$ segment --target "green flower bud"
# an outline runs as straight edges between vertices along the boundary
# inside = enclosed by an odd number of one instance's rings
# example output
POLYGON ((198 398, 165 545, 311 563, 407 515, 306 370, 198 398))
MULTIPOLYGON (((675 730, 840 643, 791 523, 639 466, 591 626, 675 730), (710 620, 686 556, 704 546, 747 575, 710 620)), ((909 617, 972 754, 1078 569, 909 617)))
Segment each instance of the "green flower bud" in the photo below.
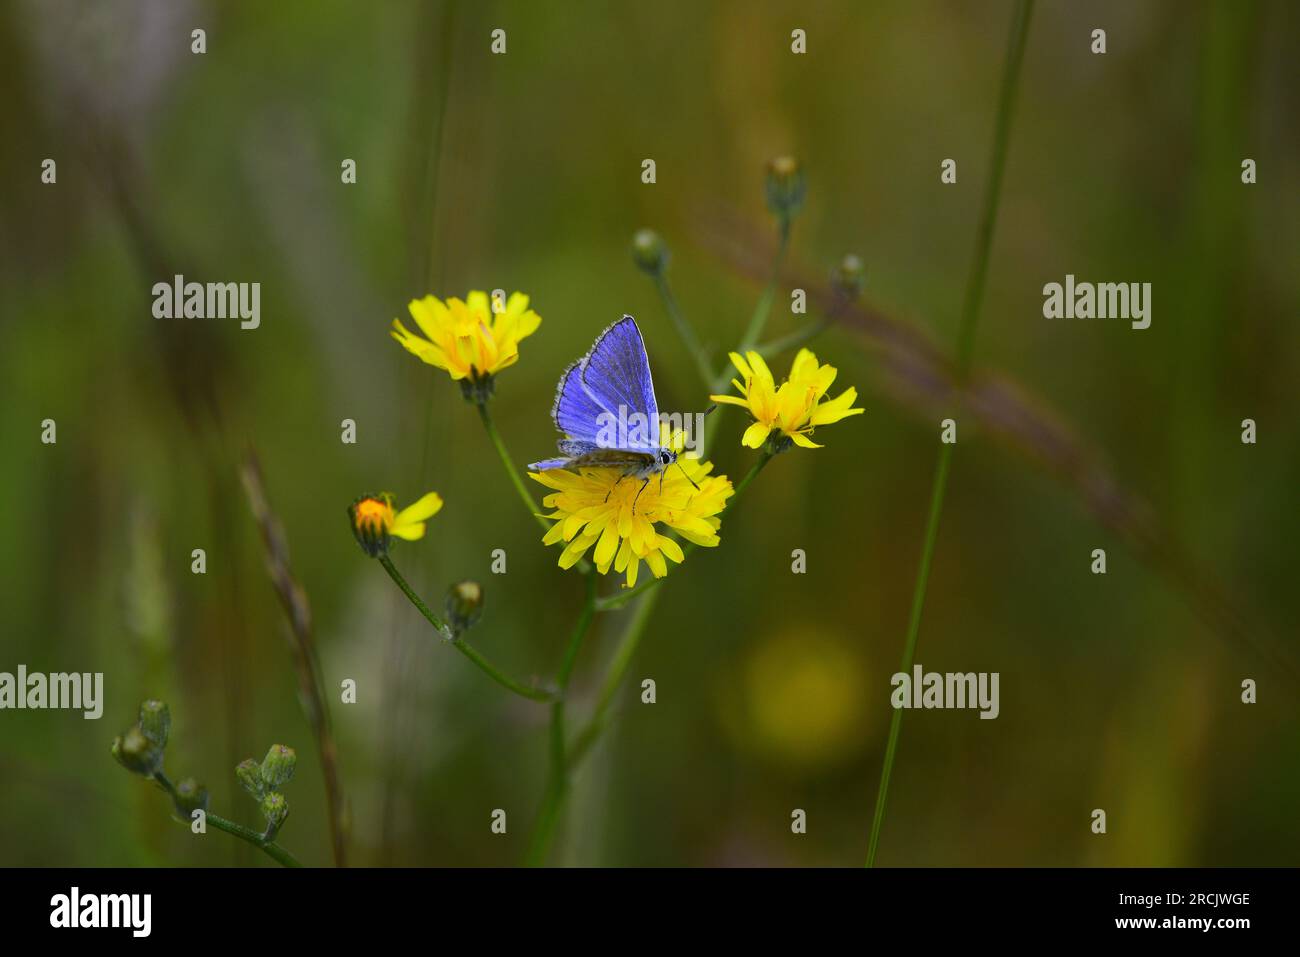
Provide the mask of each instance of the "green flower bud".
POLYGON ((260 767, 260 773, 262 781, 268 791, 274 791, 286 783, 292 778, 296 764, 296 751, 292 748, 277 744, 270 748, 260 767))
POLYGON ((806 180, 799 162, 792 157, 784 156, 771 160, 768 165, 765 187, 768 208, 779 218, 783 234, 788 230, 790 221, 802 206, 806 192, 806 180))
POLYGON ((206 812, 209 802, 209 792, 193 778, 189 777, 182 780, 175 785, 174 803, 178 816, 190 821, 195 810, 202 810, 206 812))
POLYGON ((149 777, 162 768, 163 750, 149 740, 138 726, 132 726, 125 734, 115 739, 112 748, 113 757, 127 770, 145 777, 149 777))
POLYGON ((139 714, 139 728, 152 743, 161 749, 166 748, 171 722, 169 708, 163 701, 150 699, 141 704, 139 714))
POLYGON ((272 792, 265 795, 261 802, 261 809, 268 823, 266 834, 268 839, 272 839, 282 826, 289 813, 289 805, 283 795, 278 792, 272 792))
POLYGON ((475 581, 464 581, 451 585, 445 598, 444 609, 453 635, 459 635, 473 626, 482 614, 484 600, 482 587, 475 581))
POLYGON ((265 793, 265 788, 261 774, 261 767, 255 759, 249 758, 241 762, 236 769, 236 776, 243 788, 256 799, 260 800, 265 793))
POLYGON ((635 264, 644 271, 653 276, 659 276, 667 265, 669 255, 665 243, 657 233, 649 229, 641 229, 634 235, 632 243, 632 256, 635 264))
POLYGON ((837 295, 850 302, 857 299, 866 284, 866 269, 861 259, 856 255, 848 254, 843 259, 832 271, 831 279, 832 285, 837 295))

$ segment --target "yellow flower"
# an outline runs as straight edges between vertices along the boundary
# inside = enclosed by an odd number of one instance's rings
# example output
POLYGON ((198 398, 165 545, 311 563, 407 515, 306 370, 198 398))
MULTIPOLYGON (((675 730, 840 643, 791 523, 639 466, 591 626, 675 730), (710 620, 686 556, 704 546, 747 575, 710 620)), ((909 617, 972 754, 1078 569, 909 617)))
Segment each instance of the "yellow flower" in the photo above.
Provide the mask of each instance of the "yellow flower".
POLYGON ((723 727, 737 739, 737 743, 794 772, 809 774, 827 771, 853 761, 876 732, 878 710, 869 707, 870 697, 861 693, 872 677, 857 647, 846 634, 824 631, 805 615, 788 630, 767 635, 749 643, 743 658, 722 680, 719 698, 723 727))
MULTIPOLYGON (((714 465, 681 455, 676 464, 646 480, 624 474, 621 468, 603 467, 529 472, 531 478, 554 491, 543 498, 543 506, 552 510, 546 517, 557 520, 543 538, 543 544, 567 543, 558 561, 561 568, 570 568, 595 545, 592 560, 602 575, 612 569, 626 575, 626 587, 634 587, 643 559, 656 579, 667 575, 667 558, 681 564, 685 556, 678 543, 658 530, 660 524, 699 546, 712 547, 719 544, 720 513, 735 490, 727 477, 709 475, 714 465)), ((669 446, 680 453, 685 437, 680 431, 671 438, 669 446)))
POLYGON ((426 363, 447 371, 453 380, 479 382, 514 364, 518 360, 518 343, 537 329, 541 321, 540 315, 529 308, 529 296, 519 292, 514 292, 499 311, 494 310, 485 291, 471 291, 465 301, 453 297, 444 302, 430 295, 410 302, 408 308, 423 337, 413 334, 397 318, 393 320, 391 334, 403 347, 426 363))
POLYGON ((833 400, 822 401, 838 373, 831 365, 819 365, 816 357, 809 349, 801 349, 794 359, 788 379, 777 388, 770 370, 758 352, 750 351, 743 356, 731 352, 730 359, 745 381, 731 380, 742 396, 712 395, 711 401, 747 407, 755 420, 742 437, 742 445, 757 449, 762 446, 772 432, 786 436, 796 444, 806 448, 821 448, 808 437, 817 426, 835 423, 848 416, 863 413, 864 409, 851 407, 857 397, 856 388, 850 387, 833 400))
POLYGON ((424 536, 426 528, 425 522, 442 508, 444 500, 435 492, 430 492, 405 509, 396 512, 392 494, 385 492, 377 495, 362 496, 350 505, 348 511, 354 535, 365 552, 372 557, 386 554, 391 536, 411 541, 419 540, 424 536))

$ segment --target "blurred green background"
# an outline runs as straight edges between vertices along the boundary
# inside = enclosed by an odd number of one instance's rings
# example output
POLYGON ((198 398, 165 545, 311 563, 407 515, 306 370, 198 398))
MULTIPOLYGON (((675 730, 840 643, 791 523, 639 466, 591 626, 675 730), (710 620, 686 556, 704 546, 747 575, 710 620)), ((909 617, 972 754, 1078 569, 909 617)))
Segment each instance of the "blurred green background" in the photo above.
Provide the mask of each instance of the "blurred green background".
MULTIPOLYGON (((217 812, 251 825, 260 819, 232 767, 282 741, 301 755, 282 842, 311 865, 330 862, 324 789, 274 593, 236 467, 255 448, 311 606, 352 822, 351 862, 366 865, 504 865, 521 859, 544 785, 547 709, 512 698, 444 646, 349 535, 344 508, 359 493, 389 488, 403 502, 436 488, 448 502, 424 541, 394 552, 413 585, 434 602, 455 579, 483 581, 488 605, 472 641, 515 675, 551 677, 581 599, 581 579, 556 567, 456 386, 387 337, 410 297, 498 288, 527 291, 544 322, 499 381, 494 414, 520 464, 552 452, 551 397, 558 372, 624 311, 639 317, 664 409, 699 409, 706 400, 651 283, 631 265, 629 237, 648 225, 668 241, 674 291, 719 360, 739 338, 761 285, 708 236, 733 216, 748 242, 771 242, 762 194, 764 162, 786 152, 804 161, 810 196, 792 234, 795 265, 818 280, 847 251, 868 263, 867 302, 950 352, 971 260, 1010 13, 1009 3, 224 3, 8 2, 0 10, 1 289, 0 671, 104 671, 107 697, 100 722, 73 712, 0 711, 0 865, 264 864, 258 853, 216 831, 199 841, 168 819, 166 797, 114 765, 107 748, 147 695, 167 699, 175 716, 168 770, 205 781, 217 812), (261 282, 261 325, 152 319, 150 287, 176 270, 197 281, 261 282), (508 834, 489 833, 492 809, 508 810, 508 834), (57 159, 57 186, 39 183, 43 158, 57 159), (359 682, 356 705, 338 703, 343 678, 359 682), (938 182, 945 157, 958 159, 958 184, 938 182), (57 420, 57 446, 38 441, 43 418, 57 420), (357 445, 340 443, 341 419, 358 422, 357 445), (789 52, 793 28, 807 30, 808 54, 789 52), (209 572, 191 575, 190 549, 202 547, 209 572), (358 183, 340 184, 342 159, 356 159, 358 183), (490 574, 494 548, 507 550, 508 574, 490 574), (207 54, 189 52, 193 28, 207 30, 207 54), (488 52, 496 27, 507 30, 507 55, 488 52), (645 157, 657 160, 657 184, 640 182, 645 157)), ((1148 500, 1182 555, 1241 610, 1248 642, 1198 617, 1193 593, 1095 519, 1068 484, 973 429, 961 431, 916 660, 931 671, 999 671, 1002 716, 911 711, 905 719, 879 860, 884 865, 1294 865, 1300 852, 1300 736, 1294 663, 1300 471, 1298 284, 1298 9, 1289 3, 1039 4, 1031 28, 976 355, 1070 425, 1127 490, 1148 500), (1153 326, 1043 319, 1041 286, 1070 272, 1081 280, 1153 282, 1153 326), (1259 444, 1240 444, 1242 418, 1258 420, 1259 444), (1242 158, 1258 161, 1258 185, 1240 184, 1242 158), (1259 681, 1259 704, 1239 703, 1245 677, 1259 681), (1108 549, 1108 575, 1088 571, 1096 547, 1108 549), (1104 57, 1088 52, 1095 27, 1109 33, 1104 57), (1107 836, 1088 830, 1096 807, 1108 810, 1107 836)), ((673 569, 603 743, 579 775, 557 862, 622 865, 855 865, 863 861, 938 444, 938 416, 884 389, 870 338, 836 327, 812 346, 862 393, 867 412, 818 434, 827 447, 777 458, 722 527, 722 545, 673 569), (658 704, 638 703, 643 677, 657 680, 658 704), (808 574, 790 574, 791 549, 807 550, 808 574), (790 833, 791 809, 807 810, 808 834, 790 833)), ((577 667, 575 713, 585 714, 625 615, 600 616, 577 667)), ((752 461, 739 412, 725 410, 711 458, 737 479, 752 461)), ((794 329, 784 281, 769 332, 794 329)))

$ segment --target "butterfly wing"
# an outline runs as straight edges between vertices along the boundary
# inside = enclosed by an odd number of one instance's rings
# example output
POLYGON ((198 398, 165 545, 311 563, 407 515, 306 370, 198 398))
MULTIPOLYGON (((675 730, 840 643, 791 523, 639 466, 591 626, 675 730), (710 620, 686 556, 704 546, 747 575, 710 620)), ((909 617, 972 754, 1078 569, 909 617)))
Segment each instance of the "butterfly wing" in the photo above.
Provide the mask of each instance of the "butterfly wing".
POLYGON ((623 450, 652 455, 659 449, 659 417, 647 355, 643 339, 633 317, 626 315, 601 334, 578 366, 581 386, 588 397, 599 409, 618 417, 621 409, 628 416, 636 414, 641 422, 630 422, 627 428, 628 434, 623 450), (638 434, 642 422, 651 435, 638 434))
POLYGON ((618 449, 609 449, 594 447, 586 451, 571 456, 567 461, 570 468, 584 467, 597 468, 621 468, 628 471, 641 471, 647 469, 656 460, 652 454, 618 449))
POLYGON ((600 407, 582 386, 582 359, 571 364, 565 371, 559 382, 552 411, 552 417, 558 430, 571 438, 595 444, 600 428, 600 416, 605 410, 600 407))
POLYGON ((653 454, 620 449, 603 448, 593 442, 574 439, 562 439, 557 444, 562 456, 529 464, 529 470, 544 471, 553 469, 589 467, 612 467, 640 471, 648 469, 656 460, 653 454))

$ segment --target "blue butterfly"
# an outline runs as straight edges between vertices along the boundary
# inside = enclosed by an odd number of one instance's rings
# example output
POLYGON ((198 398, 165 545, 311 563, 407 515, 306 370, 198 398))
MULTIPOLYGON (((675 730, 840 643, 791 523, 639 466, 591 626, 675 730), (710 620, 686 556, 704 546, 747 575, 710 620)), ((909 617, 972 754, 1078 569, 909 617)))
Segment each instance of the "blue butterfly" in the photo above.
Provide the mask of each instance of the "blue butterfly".
POLYGON ((531 470, 589 467, 622 467, 623 475, 643 478, 641 492, 653 474, 661 474, 677 461, 677 452, 660 444, 660 420, 644 340, 632 316, 625 315, 602 332, 586 355, 566 368, 559 381, 551 417, 564 436, 557 444, 562 456, 529 464, 531 470))

